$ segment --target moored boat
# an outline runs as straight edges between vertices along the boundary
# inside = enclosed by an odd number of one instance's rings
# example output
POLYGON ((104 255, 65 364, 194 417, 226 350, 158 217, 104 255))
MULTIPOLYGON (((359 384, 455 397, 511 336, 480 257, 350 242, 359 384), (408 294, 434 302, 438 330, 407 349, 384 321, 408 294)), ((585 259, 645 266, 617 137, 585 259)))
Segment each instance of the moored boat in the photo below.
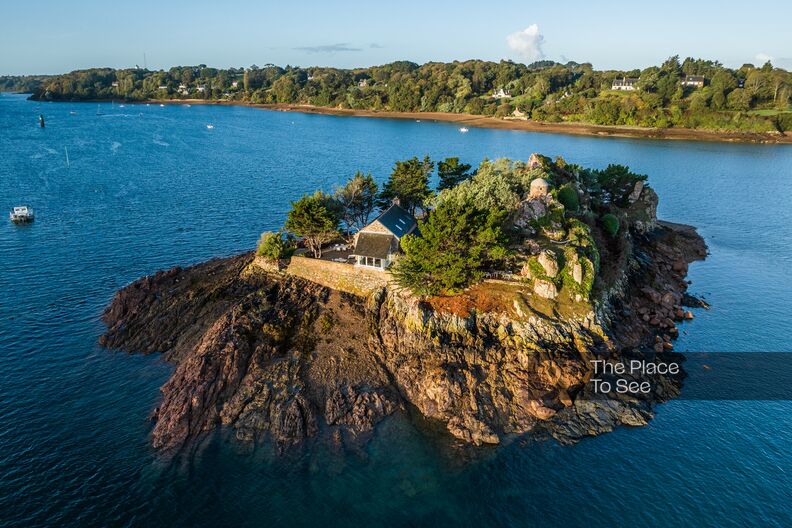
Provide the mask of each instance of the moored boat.
POLYGON ((10 213, 10 218, 13 223, 28 223, 33 222, 34 218, 35 218, 33 209, 27 206, 16 206, 10 213))

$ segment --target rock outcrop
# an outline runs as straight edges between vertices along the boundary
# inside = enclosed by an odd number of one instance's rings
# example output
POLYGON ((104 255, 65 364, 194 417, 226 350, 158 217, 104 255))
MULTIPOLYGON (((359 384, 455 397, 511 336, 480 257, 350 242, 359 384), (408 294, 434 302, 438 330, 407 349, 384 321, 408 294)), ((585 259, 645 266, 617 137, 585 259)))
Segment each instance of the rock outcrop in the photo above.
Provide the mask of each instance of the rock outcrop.
POLYGON ((342 293, 294 276, 268 273, 251 265, 252 253, 163 272, 144 278, 119 291, 103 316, 108 328, 101 341, 105 346, 143 353, 161 352, 176 370, 162 389, 162 402, 154 412, 153 445, 169 450, 221 425, 233 428, 241 441, 268 438, 284 447, 320 436, 344 444, 365 441, 382 419, 409 406, 444 426, 453 438, 472 444, 496 444, 513 435, 532 433, 553 436, 564 443, 608 431, 619 425, 643 425, 653 416, 653 404, 677 395, 682 377, 652 377, 653 392, 645 397, 596 397, 590 393, 591 360, 637 357, 653 361, 667 361, 676 331, 675 323, 688 317, 681 307, 685 299, 687 263, 705 257, 705 244, 691 227, 651 223, 651 229, 634 235, 623 274, 595 305, 577 303, 574 309, 554 307, 525 288, 486 284, 469 294, 471 305, 461 306, 446 299, 423 301, 392 288, 383 288, 366 298, 342 293))

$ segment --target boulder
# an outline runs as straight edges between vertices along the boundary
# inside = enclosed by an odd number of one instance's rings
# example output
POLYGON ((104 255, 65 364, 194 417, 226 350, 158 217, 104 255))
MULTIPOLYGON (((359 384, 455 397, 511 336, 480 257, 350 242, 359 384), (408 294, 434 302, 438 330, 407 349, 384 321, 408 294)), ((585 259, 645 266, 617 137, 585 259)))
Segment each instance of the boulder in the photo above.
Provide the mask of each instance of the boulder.
POLYGON ((540 279, 537 279, 534 284, 534 292, 538 295, 543 298, 550 299, 554 299, 558 296, 558 291, 556 287, 552 282, 540 279))
POLYGON ((582 284, 583 280, 583 266, 578 262, 573 265, 572 270, 572 277, 574 281, 578 284, 582 284))
POLYGON ((551 278, 556 277, 559 271, 559 267, 554 252, 548 250, 544 250, 537 256, 538 261, 542 266, 546 275, 551 278))
POLYGON ((514 225, 523 230, 530 230, 530 222, 538 219, 546 215, 548 211, 548 207, 544 199, 529 199, 520 203, 514 218, 514 225))
POLYGON ((638 181, 635 185, 628 198, 629 203, 635 203, 639 198, 644 188, 644 181, 638 181))

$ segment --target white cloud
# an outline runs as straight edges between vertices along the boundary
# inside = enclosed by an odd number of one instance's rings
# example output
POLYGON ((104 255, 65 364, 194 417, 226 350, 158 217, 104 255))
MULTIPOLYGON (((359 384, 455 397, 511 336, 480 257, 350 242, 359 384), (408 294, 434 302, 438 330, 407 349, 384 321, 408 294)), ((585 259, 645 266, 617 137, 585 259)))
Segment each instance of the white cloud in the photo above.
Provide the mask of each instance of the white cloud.
POLYGON ((514 33, 507 36, 506 40, 510 49, 518 54, 524 59, 530 61, 536 61, 545 57, 542 47, 544 40, 544 36, 540 33, 538 24, 532 24, 523 30, 514 33))
POLYGON ((772 62, 776 59, 775 58, 765 53, 761 52, 755 55, 755 59, 760 67, 762 65, 769 61, 772 62))

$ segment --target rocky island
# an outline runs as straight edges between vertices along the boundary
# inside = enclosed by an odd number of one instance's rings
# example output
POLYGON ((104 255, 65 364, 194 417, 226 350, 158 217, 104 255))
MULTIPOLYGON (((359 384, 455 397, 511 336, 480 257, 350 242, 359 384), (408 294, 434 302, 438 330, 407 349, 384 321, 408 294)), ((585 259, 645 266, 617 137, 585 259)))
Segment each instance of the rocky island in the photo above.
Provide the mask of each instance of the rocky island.
POLYGON ((414 411, 445 428, 454 441, 478 445, 496 444, 519 435, 551 436, 564 444, 609 431, 620 425, 641 426, 653 417, 653 405, 679 395, 684 375, 660 369, 630 375, 633 381, 649 383, 650 392, 596 394, 592 384, 594 362, 615 363, 635 359, 656 366, 683 359, 672 350, 678 322, 689 318, 686 276, 689 262, 705 258, 706 246, 694 228, 656 220, 657 195, 642 177, 617 164, 602 170, 586 169, 534 154, 527 162, 484 161, 474 173, 454 157, 439 163, 440 191, 435 195, 427 188, 435 165, 427 158, 398 162, 381 193, 371 178, 359 174, 332 196, 319 193, 294 202, 285 228, 299 238, 281 232, 264 236, 259 251, 161 272, 140 279, 119 291, 102 316, 108 328, 100 343, 107 347, 142 353, 159 353, 176 367, 154 412, 153 446, 172 450, 218 427, 232 427, 240 441, 270 440, 285 448, 318 437, 342 445, 364 443, 391 413, 414 411), (369 223, 377 199, 382 213, 369 223))

